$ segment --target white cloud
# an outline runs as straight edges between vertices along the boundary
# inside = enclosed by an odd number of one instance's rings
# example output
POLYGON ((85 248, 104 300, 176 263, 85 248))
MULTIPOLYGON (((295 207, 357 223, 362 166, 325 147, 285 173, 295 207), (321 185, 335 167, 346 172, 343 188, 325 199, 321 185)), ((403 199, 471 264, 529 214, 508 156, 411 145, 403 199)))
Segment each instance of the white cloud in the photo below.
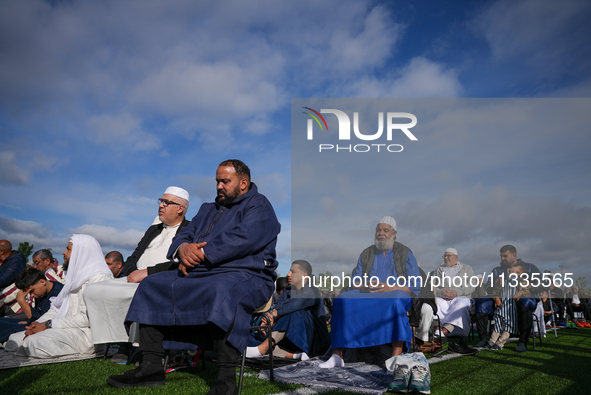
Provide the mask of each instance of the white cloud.
POLYGON ((442 65, 422 57, 418 57, 412 59, 407 66, 400 69, 396 75, 384 78, 368 77, 363 78, 351 86, 350 91, 351 95, 358 97, 398 97, 402 98, 411 97, 458 97, 462 91, 462 87, 458 79, 457 72, 442 65))
POLYGON ((26 184, 29 179, 28 172, 20 167, 16 164, 16 154, 13 152, 8 152, 4 151, 0 153, 0 185, 5 184, 26 184))
POLYGON ((124 113, 117 116, 106 115, 94 116, 90 117, 87 122, 88 127, 94 131, 96 142, 110 145, 112 147, 117 147, 126 144, 132 145, 135 151, 142 151, 155 149, 159 149, 161 145, 160 139, 156 136, 143 130, 141 126, 141 119, 135 117, 128 113, 124 113))
POLYGON ((113 227, 93 224, 86 224, 76 228, 71 232, 74 234, 87 234, 92 236, 97 239, 103 248, 114 249, 131 250, 133 251, 146 231, 130 230, 122 231, 113 227))

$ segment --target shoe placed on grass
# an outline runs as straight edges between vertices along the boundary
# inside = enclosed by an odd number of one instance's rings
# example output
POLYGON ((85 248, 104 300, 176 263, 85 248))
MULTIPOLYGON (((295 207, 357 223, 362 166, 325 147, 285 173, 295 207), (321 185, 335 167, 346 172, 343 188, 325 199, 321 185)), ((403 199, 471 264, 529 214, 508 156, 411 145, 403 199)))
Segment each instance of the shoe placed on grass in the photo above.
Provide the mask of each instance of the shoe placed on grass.
POLYGON ((418 365, 414 365, 411 370, 411 377, 408 389, 408 392, 411 393, 430 394, 430 383, 431 375, 429 369, 418 365))
POLYGON ((144 362, 137 368, 126 372, 122 375, 114 375, 107 378, 106 382, 110 385, 119 388, 124 388, 148 386, 158 386, 165 385, 165 374, 162 366, 148 362, 144 362))
POLYGON ((490 350, 497 351, 502 350, 503 348, 496 344, 495 344, 491 346, 490 349, 490 350))
POLYGON ((465 344, 460 342, 461 343, 449 343, 448 347, 448 351, 457 354, 467 355, 471 355, 475 354, 479 351, 477 350, 469 347, 465 344))
POLYGON ((518 346, 515 349, 516 352, 527 352, 528 350, 526 344, 522 342, 519 342, 518 346))
POLYGON ((411 372, 407 365, 398 365, 394 373, 394 377, 393 381, 389 384, 388 389, 389 392, 400 393, 409 393, 409 387, 411 375, 411 372))
POLYGON ((478 343, 474 345, 474 348, 482 348, 486 346, 487 344, 487 340, 485 339, 483 339, 478 342, 478 343))

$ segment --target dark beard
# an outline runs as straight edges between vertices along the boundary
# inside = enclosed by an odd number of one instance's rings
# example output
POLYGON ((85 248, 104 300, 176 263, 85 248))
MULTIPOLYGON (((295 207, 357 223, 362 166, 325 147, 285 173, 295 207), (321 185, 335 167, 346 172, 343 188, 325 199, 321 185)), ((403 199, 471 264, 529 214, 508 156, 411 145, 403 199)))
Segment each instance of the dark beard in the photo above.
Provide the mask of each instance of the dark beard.
POLYGON ((63 270, 66 271, 68 270, 69 262, 68 260, 68 262, 64 262, 63 266, 63 270))
POLYGON ((500 263, 501 267, 505 268, 509 268, 513 266, 514 265, 512 265, 507 262, 500 261, 502 262, 500 263))
POLYGON ((239 186, 238 186, 231 192, 232 193, 226 194, 222 192, 218 192, 217 202, 224 207, 233 201, 239 196, 240 190, 239 186))

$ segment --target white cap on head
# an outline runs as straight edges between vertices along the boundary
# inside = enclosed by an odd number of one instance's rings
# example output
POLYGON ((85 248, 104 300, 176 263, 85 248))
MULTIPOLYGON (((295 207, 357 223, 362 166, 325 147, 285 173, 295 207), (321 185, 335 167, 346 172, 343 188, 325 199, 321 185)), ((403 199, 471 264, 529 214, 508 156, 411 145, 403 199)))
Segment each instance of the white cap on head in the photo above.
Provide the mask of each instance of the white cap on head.
POLYGON ((449 248, 444 252, 449 253, 450 253, 457 256, 458 254, 457 250, 454 248, 449 248))
POLYGON ((169 186, 164 193, 166 194, 170 194, 186 200, 189 201, 189 193, 184 189, 177 187, 173 186, 169 186))
POLYGON ((395 232, 397 230, 396 227, 396 222, 393 217, 388 216, 384 216, 380 221, 379 223, 387 224, 391 226, 395 232))

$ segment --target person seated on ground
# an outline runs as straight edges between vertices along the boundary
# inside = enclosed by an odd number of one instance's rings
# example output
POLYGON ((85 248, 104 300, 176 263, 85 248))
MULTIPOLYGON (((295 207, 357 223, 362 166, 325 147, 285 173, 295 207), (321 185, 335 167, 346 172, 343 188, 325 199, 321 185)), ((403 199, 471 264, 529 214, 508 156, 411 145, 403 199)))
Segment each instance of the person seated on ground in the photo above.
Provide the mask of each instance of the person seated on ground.
POLYGON ((573 314, 576 312, 582 312, 583 316, 586 321, 591 321, 591 317, 589 305, 588 300, 589 296, 583 293, 579 293, 579 289, 577 285, 573 285, 571 291, 566 294, 566 308, 571 320, 574 320, 575 315, 573 314))
POLYGON ((11 334, 24 331, 26 327, 39 318, 49 310, 50 306, 50 298, 58 296, 63 287, 62 283, 55 281, 49 281, 41 271, 35 268, 28 268, 16 278, 15 283, 19 290, 16 298, 18 303, 23 311, 25 319, 0 317, 0 343, 6 342, 11 334), (27 296, 33 298, 33 303, 31 307, 27 300, 27 296))
POLYGON ((7 240, 0 240, 0 317, 14 314, 19 312, 20 308, 16 300, 16 296, 18 289, 14 283, 17 276, 26 269, 26 259, 21 252, 12 250, 12 244, 7 240))
POLYGON ((550 322, 554 323, 553 314, 556 318, 559 311, 558 307, 548 296, 547 290, 540 293, 540 303, 544 312, 544 321, 547 326, 550 322))
MULTIPOLYGON (((544 290, 540 281, 540 286, 530 288, 530 297, 519 296, 519 300, 516 301, 518 327, 520 336, 518 345, 514 350, 518 352, 528 352, 527 345, 533 324, 532 311, 536 314, 541 323, 543 319, 543 312, 538 306, 535 296, 544 290)), ((517 251, 515 247, 511 245, 506 245, 500 248, 500 255, 501 259, 500 266, 493 268, 491 276, 486 276, 488 280, 487 287, 487 292, 492 293, 495 281, 501 276, 508 277, 507 269, 512 266, 519 263, 524 266, 529 277, 533 274, 541 278, 541 272, 535 265, 528 263, 516 258, 517 251)), ((489 323, 489 317, 494 313, 494 307, 492 299, 488 298, 481 298, 476 301, 476 309, 475 318, 480 341, 474 347, 484 347, 487 343, 487 331, 489 323)), ((545 334, 545 326, 543 330, 545 334)))
POLYGON ((273 296, 273 304, 275 304, 281 295, 285 288, 289 285, 289 281, 287 277, 278 277, 276 281, 276 288, 275 292, 273 296))
POLYGON ((166 384, 162 363, 164 353, 163 340, 195 343, 200 349, 214 349, 217 355, 218 377, 208 394, 237 394, 236 370, 241 352, 245 350, 249 340, 250 319, 256 309, 268 303, 274 291, 277 264, 276 249, 277 237, 281 228, 271 204, 257 189, 250 177, 250 170, 242 161, 231 159, 221 163, 216 171, 217 195, 215 203, 204 203, 195 217, 174 239, 167 257, 179 263, 179 271, 166 271, 148 276, 141 282, 130 306, 126 322, 139 322, 141 361, 139 367, 124 374, 108 377, 107 384, 118 387, 158 386, 166 384))
POLYGON ((179 265, 168 260, 166 256, 173 239, 190 222, 184 219, 189 206, 189 195, 187 191, 178 187, 171 186, 167 188, 162 196, 158 201, 158 216, 159 222, 149 227, 133 253, 124 264, 122 272, 128 276, 110 281, 94 284, 85 291, 85 301, 88 307, 88 314, 92 330, 92 337, 94 344, 115 343, 120 343, 119 351, 110 359, 114 363, 126 363, 133 351, 132 343, 138 343, 137 334, 133 329, 129 335, 124 324, 125 317, 132 299, 140 283, 149 275, 168 270, 176 271, 179 265))
POLYGON ((57 297, 51 301, 51 307, 48 312, 26 327, 25 331, 12 334, 6 344, 5 349, 18 355, 39 358, 51 358, 75 354, 92 354, 95 350, 91 337, 90 328, 83 295, 89 284, 114 278, 105 261, 99 243, 92 236, 80 234, 73 234, 63 254, 66 273, 66 283, 57 297))
POLYGON ((361 348, 392 344, 392 355, 402 355, 404 344, 408 348, 412 339, 412 332, 406 315, 412 305, 412 295, 418 295, 421 288, 421 279, 416 259, 409 248, 396 241, 396 221, 391 216, 384 216, 376 226, 374 244, 363 251, 351 276, 352 290, 342 293, 334 299, 331 326, 332 354, 329 360, 319 365, 322 368, 344 367, 343 353, 346 348, 361 348))
POLYGON ((494 318, 494 329, 486 348, 493 350, 502 350, 510 335, 518 333, 516 299, 520 299, 516 295, 519 293, 529 296, 529 292, 528 281, 524 279, 520 276, 526 272, 526 268, 521 264, 517 264, 507 269, 509 277, 504 279, 498 278, 495 283, 494 289, 492 294, 495 307, 494 318))
POLYGON ((416 328, 415 333, 415 342, 419 349, 427 350, 428 349, 433 350, 433 344, 429 342, 429 334, 432 324, 434 315, 438 311, 436 302, 434 288, 431 283, 431 276, 425 273, 419 265, 419 269, 422 280, 422 285, 421 290, 417 298, 413 298, 413 305, 410 311, 409 318, 410 325, 416 328))
MULTIPOLYGON (((311 284, 312 270, 310 263, 304 260, 297 260, 292 263, 290 271, 287 276, 290 285, 283 292, 277 303, 272 306, 263 319, 262 326, 270 322, 272 326, 271 335, 275 346, 272 352, 274 356, 282 358, 307 360, 311 357, 322 355, 330 348, 330 337, 326 323, 323 299, 318 289, 311 284)), ((253 344, 261 343, 257 346, 248 347, 246 356, 250 358, 263 358, 269 349, 268 340, 258 341, 253 338, 253 344)))
POLYGON ((117 251, 110 251, 105 257, 105 261, 113 274, 114 278, 121 278, 126 276, 123 272, 123 257, 121 253, 117 251))
POLYGON ((43 272, 47 280, 52 281, 56 281, 65 284, 65 274, 62 266, 58 265, 56 270, 55 264, 55 260, 50 250, 46 249, 42 249, 37 251, 33 255, 32 260, 35 268, 43 272))
POLYGON ((437 268, 432 280, 436 285, 435 289, 438 309, 438 315, 442 324, 442 336, 456 336, 460 337, 459 343, 450 343, 448 347, 449 351, 461 354, 472 354, 477 351, 467 346, 464 339, 468 336, 470 329, 470 318, 471 302, 470 298, 475 289, 471 284, 471 280, 475 277, 473 269, 469 265, 459 262, 458 257, 458 251, 454 248, 447 248, 443 256, 444 261, 442 265, 437 268))

